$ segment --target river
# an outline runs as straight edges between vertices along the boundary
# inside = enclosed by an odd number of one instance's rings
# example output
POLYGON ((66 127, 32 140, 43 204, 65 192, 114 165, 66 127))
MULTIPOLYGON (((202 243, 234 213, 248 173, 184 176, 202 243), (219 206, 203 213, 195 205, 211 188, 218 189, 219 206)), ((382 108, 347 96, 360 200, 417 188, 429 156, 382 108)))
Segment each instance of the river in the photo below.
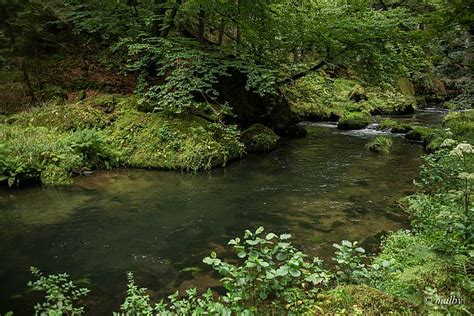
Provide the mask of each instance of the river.
MULTIPOLYGON (((140 286, 148 287, 154 298, 165 297, 177 288, 217 286, 216 280, 201 260, 213 250, 227 257, 226 242, 231 238, 242 235, 244 230, 264 226, 267 232, 287 232, 293 235, 293 241, 307 253, 319 256, 330 262, 334 243, 344 239, 358 240, 371 252, 376 251, 380 235, 407 226, 407 218, 396 206, 397 200, 415 190, 413 180, 418 177, 422 147, 393 134, 394 145, 390 155, 378 156, 365 149, 364 145, 379 131, 342 132, 326 124, 307 124, 308 134, 306 138, 282 140, 275 151, 262 155, 251 155, 241 160, 230 163, 227 167, 196 174, 160 171, 120 169, 78 178, 72 186, 39 186, 13 190, 0 189, 0 313, 15 309, 15 315, 30 314, 36 296, 26 291, 30 265, 49 273, 67 272, 75 279, 90 280, 92 292, 87 301, 90 314, 106 314, 118 309, 125 295, 127 271, 133 271, 140 286), (200 268, 202 272, 188 272, 189 267, 200 268)), ((404 121, 420 121, 420 115, 399 118, 404 121)))

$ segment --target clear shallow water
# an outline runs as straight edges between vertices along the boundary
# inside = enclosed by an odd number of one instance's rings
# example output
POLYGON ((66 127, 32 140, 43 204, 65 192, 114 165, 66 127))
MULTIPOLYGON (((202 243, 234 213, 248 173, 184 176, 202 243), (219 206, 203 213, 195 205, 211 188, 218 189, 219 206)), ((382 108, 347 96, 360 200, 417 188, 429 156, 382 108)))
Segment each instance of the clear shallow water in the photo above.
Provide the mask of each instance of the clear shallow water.
POLYGON ((369 132, 343 132, 327 127, 308 125, 309 137, 282 141, 277 149, 270 154, 251 156, 222 168, 195 175, 173 172, 138 170, 115 170, 77 179, 75 185, 63 187, 35 187, 14 191, 0 190, 0 314, 13 308, 18 315, 31 313, 33 294, 25 292, 31 266, 36 266, 48 273, 68 272, 75 279, 88 278, 92 283, 92 291, 87 302, 91 314, 106 314, 118 309, 125 295, 127 270, 135 272, 139 285, 148 287, 153 298, 163 297, 177 288, 217 286, 216 280, 200 260, 214 250, 225 256, 225 244, 231 238, 242 235, 244 229, 264 226, 266 231, 289 232, 294 236, 294 241, 307 252, 324 258, 329 261, 333 252, 332 243, 345 239, 362 241, 363 245, 373 250, 381 233, 401 228, 405 223, 405 216, 396 209, 395 201, 414 190, 412 182, 418 175, 422 148, 395 136, 394 147, 389 156, 376 156, 363 147, 373 135, 369 132), (185 267, 200 267, 204 272, 194 273, 182 271, 185 267))

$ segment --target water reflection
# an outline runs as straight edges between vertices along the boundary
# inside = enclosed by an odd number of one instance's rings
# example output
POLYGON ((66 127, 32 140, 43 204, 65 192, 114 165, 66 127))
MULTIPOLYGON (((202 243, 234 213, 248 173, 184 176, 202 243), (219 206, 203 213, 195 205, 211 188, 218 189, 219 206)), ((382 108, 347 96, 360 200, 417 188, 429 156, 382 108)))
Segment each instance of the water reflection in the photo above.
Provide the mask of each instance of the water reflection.
POLYGON ((195 175, 183 173, 140 170, 121 170, 100 173, 77 180, 76 185, 68 187, 40 187, 11 192, 3 191, 0 203, 0 248, 3 259, 0 263, 0 297, 7 298, 0 303, 0 313, 14 308, 18 315, 32 313, 28 306, 29 294, 24 294, 25 285, 29 277, 27 269, 34 264, 49 273, 68 272, 76 279, 87 275, 94 285, 89 304, 96 314, 104 314, 117 309, 124 295, 126 271, 134 271, 140 285, 148 287, 154 297, 161 297, 177 288, 189 286, 216 286, 216 281, 200 261, 213 249, 225 254, 227 240, 242 234, 244 229, 265 226, 267 231, 293 233, 296 243, 312 254, 327 258, 332 256, 332 243, 344 239, 361 240, 370 246, 380 233, 401 228, 405 218, 392 206, 401 196, 413 190, 412 179, 417 178, 420 161, 421 148, 396 137, 392 153, 385 157, 375 155, 363 148, 370 135, 359 137, 330 128, 310 125, 308 138, 282 141, 277 150, 267 155, 249 157, 231 164, 226 168, 195 175), (187 267, 200 267, 204 272, 182 271, 187 267))

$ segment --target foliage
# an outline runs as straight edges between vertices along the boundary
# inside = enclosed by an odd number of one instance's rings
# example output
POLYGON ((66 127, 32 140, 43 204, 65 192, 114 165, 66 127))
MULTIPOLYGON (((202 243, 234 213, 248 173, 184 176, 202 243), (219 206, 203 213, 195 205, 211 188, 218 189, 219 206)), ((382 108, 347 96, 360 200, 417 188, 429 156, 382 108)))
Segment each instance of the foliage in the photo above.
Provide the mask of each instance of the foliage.
POLYGON ((456 135, 456 139, 460 141, 472 141, 474 138, 474 110, 469 110, 464 112, 452 112, 446 115, 443 124, 444 127, 449 128, 453 135, 456 135))
POLYGON ((47 184, 66 184, 71 183, 73 174, 92 168, 110 167, 118 164, 118 153, 106 144, 103 133, 96 130, 86 130, 64 133, 42 127, 34 127, 2 126, 0 130, 0 138, 2 142, 2 156, 6 157, 2 163, 2 180, 7 180, 10 186, 25 182, 42 180, 40 181, 47 184))
POLYGON ((368 270, 363 262, 366 257, 365 255, 365 251, 362 247, 357 247, 357 242, 351 242, 346 240, 342 240, 341 244, 336 244, 332 245, 338 250, 335 253, 336 257, 332 259, 336 262, 336 266, 339 284, 358 284, 363 283, 367 279, 368 275, 368 270))
POLYGON ((306 261, 306 256, 287 241, 291 236, 287 234, 277 235, 270 233, 263 236, 263 228, 259 227, 254 233, 246 229, 243 242, 239 237, 228 242, 233 246, 239 258, 244 261, 238 265, 225 262, 218 258, 214 252, 210 257, 206 257, 203 261, 211 266, 223 277, 222 281, 228 292, 223 300, 231 304, 249 304, 256 307, 268 300, 272 307, 277 311, 284 305, 290 311, 294 308, 301 311, 300 301, 310 303, 311 288, 315 286, 326 285, 331 277, 330 273, 322 268, 322 261, 318 258, 306 261))
POLYGON ((32 290, 37 291, 46 292, 45 297, 46 301, 35 306, 35 311, 37 315, 80 315, 84 313, 84 307, 77 307, 77 302, 83 297, 87 295, 90 291, 86 288, 78 288, 73 282, 69 280, 69 275, 67 274, 49 275, 45 276, 36 268, 32 267, 30 270, 36 280, 28 283, 28 285, 32 290))
POLYGON ((366 144, 366 148, 375 153, 385 154, 385 155, 389 154, 391 148, 393 144, 392 140, 388 137, 378 136, 368 143, 366 144))
POLYGON ((440 311, 454 313, 466 312, 473 289, 468 273, 472 268, 474 237, 473 217, 474 211, 471 200, 473 180, 473 150, 470 144, 458 142, 452 139, 446 139, 437 151, 424 157, 424 164, 421 171, 421 179, 418 183, 423 191, 403 199, 402 205, 412 218, 413 231, 399 231, 392 235, 382 243, 382 251, 375 259, 375 264, 385 260, 393 260, 393 268, 391 272, 377 278, 376 286, 391 294, 407 298, 420 305, 423 311, 440 311), (434 304, 437 298, 447 298, 451 296, 464 299, 463 304, 447 305, 434 304))

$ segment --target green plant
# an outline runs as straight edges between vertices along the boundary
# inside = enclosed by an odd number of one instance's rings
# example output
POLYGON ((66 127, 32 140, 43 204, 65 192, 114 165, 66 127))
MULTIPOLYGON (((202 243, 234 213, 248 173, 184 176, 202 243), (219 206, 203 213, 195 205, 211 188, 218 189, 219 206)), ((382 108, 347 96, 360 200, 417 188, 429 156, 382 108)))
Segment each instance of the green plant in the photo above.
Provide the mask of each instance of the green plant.
POLYGON ((366 144, 366 148, 375 153, 385 154, 385 155, 389 154, 391 148, 393 144, 392 140, 389 138, 381 136, 379 136, 374 139, 368 143, 366 144))
POLYGON ((357 247, 358 242, 352 242, 344 240, 339 244, 332 244, 337 250, 335 256, 332 260, 336 262, 337 278, 338 284, 360 284, 368 279, 368 270, 364 261, 366 258, 365 251, 362 247, 357 247))
POLYGON ((331 278, 331 274, 322 268, 322 261, 316 257, 309 261, 305 260, 307 256, 295 248, 288 240, 292 236, 286 233, 279 236, 272 233, 262 235, 264 228, 260 227, 255 232, 245 231, 244 240, 236 238, 228 242, 235 250, 237 255, 243 262, 238 265, 225 262, 217 257, 216 253, 212 253, 210 257, 206 257, 203 262, 209 264, 220 274, 225 277, 221 280, 228 291, 223 301, 232 304, 249 304, 256 307, 266 302, 270 302, 274 309, 279 310, 284 306, 290 310, 294 308, 304 308, 297 302, 302 301, 311 302, 311 288, 327 285, 331 278))
POLYGON ((37 291, 46 292, 45 302, 37 304, 35 307, 35 311, 37 315, 80 315, 84 313, 84 307, 77 307, 76 304, 79 300, 90 292, 87 288, 78 288, 73 282, 69 280, 69 274, 64 274, 50 275, 44 276, 38 268, 31 267, 31 272, 37 279, 34 281, 28 283, 28 285, 32 290, 37 291))

